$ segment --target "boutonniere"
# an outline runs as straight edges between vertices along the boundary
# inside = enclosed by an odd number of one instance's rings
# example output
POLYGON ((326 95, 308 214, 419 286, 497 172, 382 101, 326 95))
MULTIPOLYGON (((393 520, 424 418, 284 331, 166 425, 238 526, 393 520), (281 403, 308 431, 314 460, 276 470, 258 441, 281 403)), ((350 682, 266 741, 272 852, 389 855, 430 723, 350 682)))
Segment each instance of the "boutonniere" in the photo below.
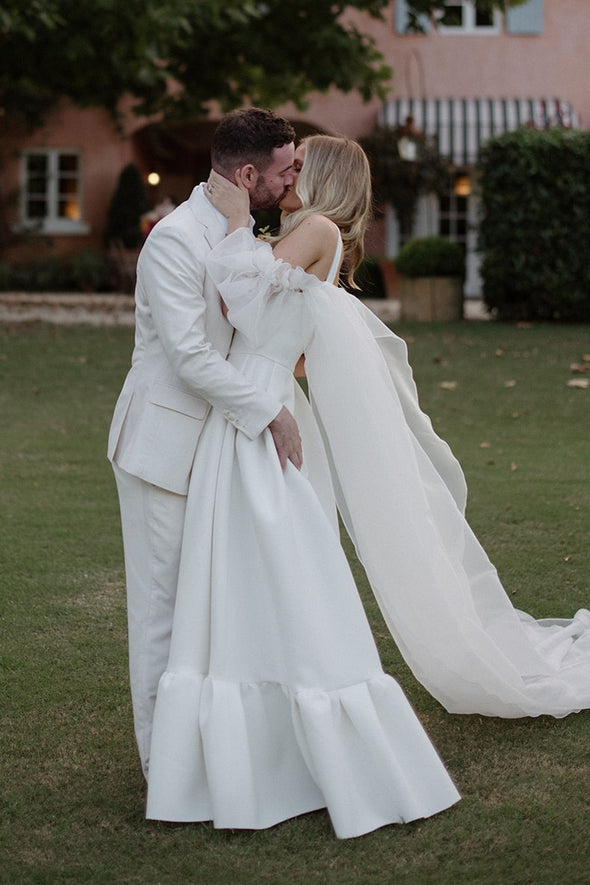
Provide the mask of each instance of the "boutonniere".
POLYGON ((269 241, 272 237, 272 233, 271 233, 269 225, 268 225, 260 229, 257 235, 257 239, 264 241, 269 241))

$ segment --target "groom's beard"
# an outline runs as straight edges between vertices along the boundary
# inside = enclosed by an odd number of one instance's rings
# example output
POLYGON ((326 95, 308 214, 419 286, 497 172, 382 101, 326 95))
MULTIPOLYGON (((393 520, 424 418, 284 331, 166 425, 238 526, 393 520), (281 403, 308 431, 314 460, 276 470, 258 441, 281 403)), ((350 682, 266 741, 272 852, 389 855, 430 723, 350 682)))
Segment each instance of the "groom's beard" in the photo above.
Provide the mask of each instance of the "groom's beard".
POLYGON ((288 191, 288 188, 284 188, 278 196, 270 190, 263 175, 259 175, 255 188, 250 193, 250 205, 252 210, 265 209, 275 209, 283 199, 288 191))

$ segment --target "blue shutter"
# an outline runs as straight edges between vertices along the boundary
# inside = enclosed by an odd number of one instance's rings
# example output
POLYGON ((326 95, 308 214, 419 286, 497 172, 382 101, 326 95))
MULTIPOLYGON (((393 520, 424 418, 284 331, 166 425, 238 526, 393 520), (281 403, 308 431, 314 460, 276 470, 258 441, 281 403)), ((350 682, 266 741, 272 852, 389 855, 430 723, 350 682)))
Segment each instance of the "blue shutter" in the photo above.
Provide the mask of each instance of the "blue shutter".
MULTIPOLYGON (((407 0, 396 0, 395 7, 395 29, 398 34, 412 33, 407 30, 409 22, 408 4, 407 0)), ((425 15, 419 16, 419 22, 426 33, 429 28, 429 18, 425 15)))
POLYGON ((521 6, 510 8, 506 11, 506 21, 508 34, 539 34, 543 32, 543 0, 529 0, 521 6))

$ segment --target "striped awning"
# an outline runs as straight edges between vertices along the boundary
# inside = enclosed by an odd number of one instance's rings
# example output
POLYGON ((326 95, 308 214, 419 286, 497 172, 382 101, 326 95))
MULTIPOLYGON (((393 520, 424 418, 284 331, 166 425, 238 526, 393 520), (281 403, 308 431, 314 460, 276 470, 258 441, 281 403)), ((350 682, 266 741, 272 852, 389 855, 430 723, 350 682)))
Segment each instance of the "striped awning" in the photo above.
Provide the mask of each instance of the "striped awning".
POLYGON ((576 128, 579 124, 577 114, 568 102, 556 98, 538 99, 503 99, 481 98, 451 99, 419 99, 395 98, 383 107, 379 122, 393 128, 404 125, 409 114, 413 116, 415 125, 428 136, 437 136, 440 154, 448 157, 457 166, 472 164, 477 160, 480 147, 489 137, 528 126, 541 129, 557 127, 576 128))

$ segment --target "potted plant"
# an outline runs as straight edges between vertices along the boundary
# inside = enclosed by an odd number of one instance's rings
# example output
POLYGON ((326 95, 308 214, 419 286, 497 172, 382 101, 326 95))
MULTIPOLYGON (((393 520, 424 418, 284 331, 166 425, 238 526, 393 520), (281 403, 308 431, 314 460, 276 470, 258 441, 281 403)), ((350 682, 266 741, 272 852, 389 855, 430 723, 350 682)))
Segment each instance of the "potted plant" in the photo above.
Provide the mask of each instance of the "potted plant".
POLYGON ((401 277, 400 295, 401 307, 401 318, 405 320, 434 321, 448 322, 461 319, 463 314, 464 249, 458 244, 439 236, 432 236, 412 240, 403 247, 394 262, 401 277))

